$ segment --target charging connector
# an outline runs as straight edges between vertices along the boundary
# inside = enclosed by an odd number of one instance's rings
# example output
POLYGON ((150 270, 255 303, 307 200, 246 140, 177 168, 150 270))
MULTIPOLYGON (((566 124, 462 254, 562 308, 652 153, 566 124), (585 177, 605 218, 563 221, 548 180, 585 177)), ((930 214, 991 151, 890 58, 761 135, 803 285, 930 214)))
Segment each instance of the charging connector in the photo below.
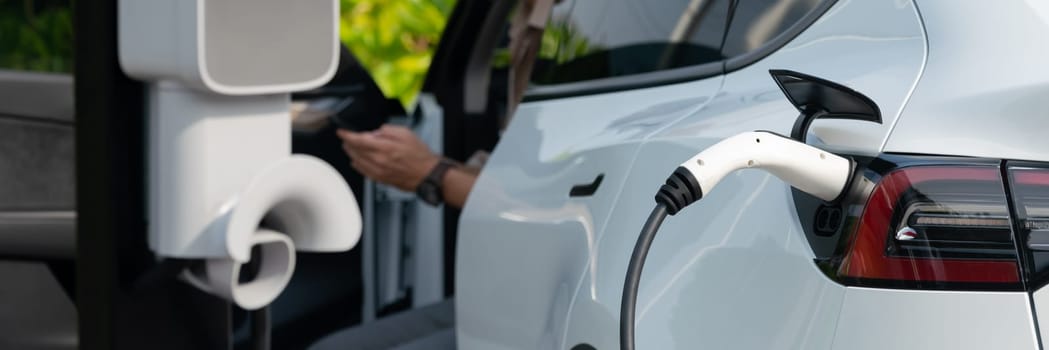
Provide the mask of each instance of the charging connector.
POLYGON ((726 139, 697 154, 680 165, 668 179, 657 195, 655 200, 666 205, 671 216, 693 202, 698 200, 715 187, 725 176, 739 169, 756 168, 767 171, 800 190, 827 201, 834 201, 843 191, 851 177, 852 163, 849 159, 835 155, 820 149, 768 131, 756 131, 742 133, 726 139))
POLYGON ((636 243, 630 260, 624 285, 620 319, 620 334, 621 350, 634 350, 634 314, 641 273, 648 251, 660 226, 667 215, 674 215, 685 207, 703 198, 727 175, 740 169, 753 168, 765 170, 798 189, 829 202, 837 201, 846 191, 853 174, 854 164, 851 160, 789 138, 768 131, 756 131, 742 133, 725 139, 697 154, 679 166, 661 187, 655 197, 657 204, 643 227, 636 243))

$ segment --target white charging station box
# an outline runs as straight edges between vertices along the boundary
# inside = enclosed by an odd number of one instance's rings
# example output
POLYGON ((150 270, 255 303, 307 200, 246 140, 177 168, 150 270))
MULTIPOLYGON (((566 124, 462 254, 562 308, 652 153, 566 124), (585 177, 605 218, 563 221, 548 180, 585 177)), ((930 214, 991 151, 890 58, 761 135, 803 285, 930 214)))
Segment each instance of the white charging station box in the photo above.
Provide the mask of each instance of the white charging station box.
POLYGON ((320 86, 333 76, 338 64, 338 39, 339 17, 337 0, 119 0, 119 60, 123 70, 132 77, 147 81, 175 81, 194 88, 227 95, 256 95, 306 90, 320 86))
POLYGON ((166 257, 248 260, 254 237, 263 220, 290 236, 296 249, 311 251, 344 251, 354 246, 360 233, 359 210, 349 188, 334 169, 320 161, 291 156, 290 93, 322 86, 332 78, 339 62, 339 0, 118 0, 119 61, 125 74, 147 83, 149 128, 149 242, 153 252, 166 257))
POLYGON ((353 194, 339 173, 327 163, 309 156, 291 154, 290 93, 320 87, 332 78, 339 62, 339 0, 118 0, 119 61, 125 73, 146 83, 148 94, 148 188, 149 246, 156 256, 205 260, 206 273, 185 271, 185 280, 205 291, 230 300, 249 310, 266 305, 280 294, 294 270, 294 251, 334 252, 350 250, 357 243, 361 232, 361 215, 353 194), (251 283, 238 279, 241 264, 260 258, 260 271, 251 283), (250 254, 254 246, 262 249, 258 258, 250 254))

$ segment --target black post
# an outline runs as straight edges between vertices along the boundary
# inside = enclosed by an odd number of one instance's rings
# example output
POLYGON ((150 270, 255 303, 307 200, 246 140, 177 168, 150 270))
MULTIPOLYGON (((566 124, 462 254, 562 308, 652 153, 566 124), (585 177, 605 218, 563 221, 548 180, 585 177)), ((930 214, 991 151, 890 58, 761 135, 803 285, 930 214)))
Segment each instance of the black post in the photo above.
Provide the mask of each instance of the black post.
POLYGON ((125 76, 118 65, 117 40, 117 0, 75 1, 74 8, 75 57, 77 229, 77 297, 80 349, 226 349, 230 347, 230 304, 202 293, 177 280, 171 262, 158 264, 147 245, 146 187, 146 140, 145 86, 125 76))

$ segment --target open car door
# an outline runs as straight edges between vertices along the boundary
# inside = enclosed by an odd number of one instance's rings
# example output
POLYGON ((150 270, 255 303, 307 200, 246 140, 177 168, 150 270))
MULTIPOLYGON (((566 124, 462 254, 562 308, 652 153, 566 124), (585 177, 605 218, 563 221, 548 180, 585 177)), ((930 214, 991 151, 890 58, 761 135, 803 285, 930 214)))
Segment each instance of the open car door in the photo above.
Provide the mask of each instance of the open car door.
MULTIPOLYGON (((373 129, 384 123, 408 126, 434 152, 464 163, 477 151, 491 152, 498 140, 507 100, 507 68, 494 63, 508 42, 508 15, 517 5, 513 2, 459 0, 447 21, 421 91, 413 106, 406 108, 381 93, 350 51, 345 49, 337 78, 323 88, 296 94, 295 98, 307 112, 304 119, 296 121, 295 151, 319 156, 341 170, 358 195, 365 223, 361 246, 353 251, 351 261, 360 263, 349 268, 329 265, 317 268, 324 270, 360 271, 360 324, 332 332, 312 345, 313 349, 368 347, 420 346, 429 350, 454 346, 454 317, 451 299, 454 295, 454 268, 458 210, 447 206, 433 207, 417 199, 415 195, 362 177, 349 167, 349 159, 343 154, 333 130, 340 127, 360 131, 373 129), (307 113, 321 114, 319 124, 307 113)), ((274 307, 281 308, 280 299, 274 307)))

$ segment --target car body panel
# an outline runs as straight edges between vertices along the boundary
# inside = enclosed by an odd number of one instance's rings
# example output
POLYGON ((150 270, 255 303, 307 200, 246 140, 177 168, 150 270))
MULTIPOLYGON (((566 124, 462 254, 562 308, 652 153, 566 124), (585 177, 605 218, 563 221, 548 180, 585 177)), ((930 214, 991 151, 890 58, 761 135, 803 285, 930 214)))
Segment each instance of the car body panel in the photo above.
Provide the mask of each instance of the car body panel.
POLYGON ((839 1, 810 27, 784 47, 752 65, 727 75, 722 98, 713 101, 706 111, 689 116, 655 137, 708 137, 716 141, 740 131, 771 130, 787 135, 799 113, 784 96, 768 73, 768 69, 788 69, 815 76, 842 84, 871 98, 880 107, 882 124, 836 119, 817 119, 810 127, 809 142, 838 151, 854 154, 878 154, 923 70, 926 46, 920 19, 913 4, 907 1, 839 1), (879 18, 873 22, 867 18, 879 18))
POLYGON ((895 349, 1039 349, 1039 344, 1034 333, 1027 293, 892 290, 849 287, 845 296, 845 305, 838 320, 837 333, 833 348, 842 350, 895 349))
MULTIPOLYGON (((1049 291, 1044 286, 1032 294, 1033 309, 1036 310, 1046 310, 1049 306, 1049 291)), ((1049 339, 1049 327, 1043 322, 1039 322, 1038 327, 1040 339, 1049 339)))
POLYGON ((458 340, 460 348, 555 348, 561 341, 564 319, 582 272, 597 268, 587 263, 628 175, 641 140, 706 103, 720 87, 720 77, 701 81, 649 89, 530 103, 521 106, 474 187, 462 214, 457 251, 457 306, 458 340), (572 186, 593 183, 600 173, 604 177, 593 196, 569 197, 572 186))
POLYGON ((1049 60, 1049 43, 1042 34, 1049 30, 1049 2, 1030 1, 962 2, 918 1, 929 39, 928 66, 900 120, 884 148, 886 152, 917 153, 1049 161, 1049 139, 1043 135, 1049 128, 1049 120, 1045 111, 1049 110, 1049 69, 1043 69, 1049 60))
MULTIPOLYGON (((640 226, 652 205, 655 190, 680 161, 729 135, 759 129, 788 134, 797 114, 768 75, 768 69, 790 69, 840 82, 872 97, 882 109, 884 124, 842 120, 821 120, 812 125, 813 143, 855 154, 878 154, 923 68, 926 48, 919 17, 911 2, 841 1, 791 43, 759 62, 729 74, 714 100, 703 103, 682 118, 645 118, 663 124, 648 135, 621 138, 622 131, 607 132, 616 116, 591 113, 608 107, 601 102, 652 101, 642 95, 654 90, 689 97, 688 84, 524 104, 480 178, 461 220, 457 279, 460 348, 568 348, 585 342, 601 349, 618 347, 618 312, 625 265, 640 226), (620 191, 617 199, 587 203, 548 191, 567 192, 567 183, 586 183, 600 170, 607 175, 599 196, 620 191), (559 210, 564 217, 591 217, 587 220, 550 220, 550 213, 537 213, 536 208, 559 210), (573 163, 556 164, 549 159, 574 159, 573 163), (583 167, 579 159, 601 161, 583 167), (637 148, 637 157, 623 158, 637 148), (876 15, 878 22, 863 20, 876 15), (606 224, 599 217, 610 214, 606 224)), ((847 289, 825 277, 812 262, 814 256, 796 216, 789 186, 770 175, 752 170, 730 175, 707 199, 667 221, 650 253, 639 297, 638 316, 638 347, 643 348, 770 348, 829 349, 834 338, 834 326, 847 289)))
MULTIPOLYGON (((765 172, 743 171, 729 176, 701 202, 666 221, 649 255, 638 301, 638 348, 683 349, 701 347, 751 349, 828 349, 834 336, 834 325, 846 288, 824 277, 812 262, 814 257, 796 216, 789 186, 765 172)), ((729 74, 718 97, 708 105, 653 136, 644 144, 616 209, 599 244, 597 283, 584 279, 583 285, 594 285, 595 294, 583 288, 577 293, 563 349, 582 342, 601 348, 617 347, 618 310, 625 266, 639 228, 653 202, 654 185, 661 183, 680 161, 726 137, 750 130, 769 130, 787 135, 798 113, 783 96, 768 74, 768 69, 791 69, 840 82, 872 97, 883 110, 884 124, 845 120, 819 120, 813 126, 814 143, 855 154, 877 154, 923 67, 925 48, 919 17, 909 2, 841 2, 787 46, 751 66, 729 74), (869 15, 886 20, 875 23, 861 20, 869 15), (827 64, 840 60, 849 64, 827 64)))
MULTIPOLYGON (((816 268, 795 215, 765 215, 766 213, 794 211, 790 191, 771 175, 756 171, 744 171, 727 176, 706 199, 666 220, 649 253, 639 292, 637 312, 637 345, 639 349, 735 348, 740 349, 775 348, 828 348, 833 332, 821 325, 833 325, 845 288, 826 279, 816 268)), ((652 195, 655 186, 642 185, 657 183, 683 159, 695 153, 694 140, 649 142, 642 147, 623 193, 592 258, 596 261, 597 273, 585 275, 571 310, 564 349, 580 343, 590 344, 599 349, 618 349, 618 315, 626 263, 641 225, 653 204, 652 195)))

